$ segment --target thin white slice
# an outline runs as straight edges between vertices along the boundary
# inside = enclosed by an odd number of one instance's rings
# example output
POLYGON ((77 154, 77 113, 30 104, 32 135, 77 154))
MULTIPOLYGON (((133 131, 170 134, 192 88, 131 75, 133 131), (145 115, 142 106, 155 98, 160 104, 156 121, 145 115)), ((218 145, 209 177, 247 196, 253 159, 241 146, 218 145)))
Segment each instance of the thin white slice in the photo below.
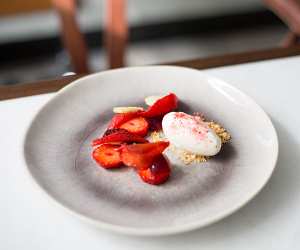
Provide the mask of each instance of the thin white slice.
POLYGON ((153 96, 149 96, 145 98, 145 102, 148 106, 152 106, 155 102, 163 97, 164 96, 154 95, 153 96))
POLYGON ((133 112, 141 111, 145 110, 141 107, 114 107, 113 110, 114 113, 126 113, 133 112))

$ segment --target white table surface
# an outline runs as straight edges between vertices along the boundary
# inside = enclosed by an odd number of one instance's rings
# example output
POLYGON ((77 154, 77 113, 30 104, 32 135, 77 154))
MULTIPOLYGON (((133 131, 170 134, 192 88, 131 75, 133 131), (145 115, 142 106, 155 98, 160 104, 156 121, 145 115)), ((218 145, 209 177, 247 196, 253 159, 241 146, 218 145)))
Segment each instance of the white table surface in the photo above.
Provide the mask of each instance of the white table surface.
POLYGON ((269 183, 257 197, 243 208, 233 215, 211 226, 195 231, 179 235, 163 237, 142 238, 118 235, 102 231, 79 221, 49 201, 28 176, 22 153, 22 145, 25 131, 34 115, 54 94, 49 94, 10 100, 0 102, 0 231, 0 250, 28 249, 32 250, 41 249, 45 250, 68 249, 103 249, 107 250, 118 249, 126 250, 145 249, 170 249, 174 250, 181 249, 187 250, 192 249, 228 249, 232 250, 255 249, 299 249, 300 239, 300 136, 299 130, 300 126, 300 56, 206 70, 205 72, 221 78, 242 90, 257 101, 271 117, 279 136, 279 160, 275 171, 269 183))

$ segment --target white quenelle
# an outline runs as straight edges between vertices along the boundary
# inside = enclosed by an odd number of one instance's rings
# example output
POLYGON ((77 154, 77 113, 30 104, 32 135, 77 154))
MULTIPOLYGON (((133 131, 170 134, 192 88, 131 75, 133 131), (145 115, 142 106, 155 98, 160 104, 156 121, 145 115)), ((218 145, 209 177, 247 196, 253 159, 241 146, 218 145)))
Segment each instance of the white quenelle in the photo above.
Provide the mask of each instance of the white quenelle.
POLYGON ((170 112, 163 117, 162 124, 163 131, 165 136, 170 142, 170 143, 179 148, 190 152, 196 154, 207 156, 212 156, 217 154, 220 150, 222 145, 220 137, 211 129, 208 127, 207 123, 203 121, 200 117, 196 116, 189 115, 183 112, 170 112))

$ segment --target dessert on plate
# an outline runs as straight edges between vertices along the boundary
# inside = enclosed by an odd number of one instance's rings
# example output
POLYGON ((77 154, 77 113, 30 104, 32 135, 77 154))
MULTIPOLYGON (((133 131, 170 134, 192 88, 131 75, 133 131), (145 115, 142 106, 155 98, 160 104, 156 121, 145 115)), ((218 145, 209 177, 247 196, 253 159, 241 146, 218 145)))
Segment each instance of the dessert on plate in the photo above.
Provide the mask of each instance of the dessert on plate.
POLYGON ((185 164, 206 162, 209 158, 219 153, 223 145, 230 140, 231 136, 221 125, 212 121, 208 122, 200 114, 188 114, 174 111, 178 108, 178 97, 173 93, 163 96, 150 96, 145 98, 145 102, 149 108, 137 107, 113 107, 114 114, 104 134, 92 142, 93 149, 92 156, 95 161, 102 167, 107 169, 114 168, 118 168, 124 165, 135 169, 142 180, 146 183, 156 185, 164 183, 169 178, 171 171, 171 166, 164 152, 168 148, 185 164))

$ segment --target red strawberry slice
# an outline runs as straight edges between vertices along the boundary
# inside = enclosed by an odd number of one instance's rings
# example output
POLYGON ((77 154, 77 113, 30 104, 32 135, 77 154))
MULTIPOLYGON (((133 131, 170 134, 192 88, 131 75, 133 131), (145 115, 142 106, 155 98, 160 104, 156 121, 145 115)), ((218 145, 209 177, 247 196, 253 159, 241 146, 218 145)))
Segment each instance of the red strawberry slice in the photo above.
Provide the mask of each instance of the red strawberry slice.
POLYGON ((132 119, 137 117, 142 112, 140 111, 136 111, 138 112, 133 112, 118 114, 114 115, 108 127, 108 129, 118 128, 124 123, 132 119))
POLYGON ((121 159, 125 165, 138 169, 145 169, 149 168, 157 157, 169 146, 169 142, 162 141, 160 142, 152 143, 136 144, 128 145, 124 145, 120 147, 121 159))
POLYGON ((133 134, 128 131, 124 129, 114 129, 114 131, 110 133, 109 130, 105 132, 107 133, 104 133, 109 135, 105 135, 101 138, 98 138, 94 140, 93 139, 92 146, 102 145, 100 144, 109 143, 130 143, 134 142, 139 143, 144 143, 148 142, 147 140, 140 136, 133 134))
POLYGON ((154 117, 152 118, 148 118, 149 128, 150 131, 157 131, 162 130, 162 117, 154 117))
POLYGON ((176 95, 172 93, 169 94, 163 97, 158 100, 151 106, 145 111, 140 112, 139 116, 140 115, 144 117, 150 118, 151 117, 161 116, 169 112, 170 112, 176 108, 177 108, 177 104, 178 100, 176 95))
POLYGON ((142 180, 147 183, 154 185, 162 184, 163 183, 169 178, 171 170, 168 162, 164 156, 160 154, 153 163, 148 169, 143 170, 139 170, 138 173, 142 180))
POLYGON ((114 128, 112 129, 108 129, 104 132, 103 137, 105 136, 109 136, 107 135, 113 134, 119 132, 125 131, 125 130, 118 128, 114 128))
POLYGON ((92 151, 92 156, 97 163, 104 168, 108 169, 113 168, 121 167, 122 163, 120 155, 120 152, 118 151, 119 145, 105 144, 102 145, 94 149, 93 153, 92 151))
POLYGON ((148 131, 149 125, 146 119, 142 117, 136 117, 124 123, 120 126, 120 128, 125 129, 131 133, 135 135, 141 136, 143 137, 147 135, 148 131))

